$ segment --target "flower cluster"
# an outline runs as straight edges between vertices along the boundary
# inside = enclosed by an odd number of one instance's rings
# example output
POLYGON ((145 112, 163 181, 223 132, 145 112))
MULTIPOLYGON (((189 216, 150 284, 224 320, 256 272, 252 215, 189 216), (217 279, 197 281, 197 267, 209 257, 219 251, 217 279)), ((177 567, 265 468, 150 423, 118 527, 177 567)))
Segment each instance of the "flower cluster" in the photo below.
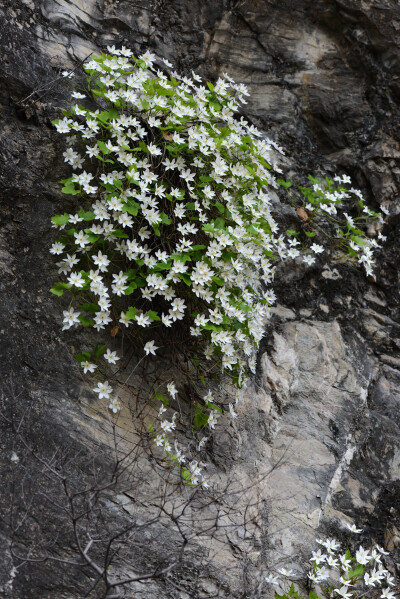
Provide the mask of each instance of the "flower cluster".
MULTIPOLYGON (((379 595, 380 599, 394 599, 395 595, 392 589, 397 585, 392 574, 387 570, 382 562, 383 557, 390 554, 378 545, 368 550, 361 546, 356 549, 353 556, 348 548, 343 553, 339 543, 334 539, 316 540, 324 548, 312 553, 311 561, 313 566, 308 574, 308 578, 312 583, 319 584, 326 581, 329 587, 323 589, 326 598, 339 597, 346 599, 350 599, 356 595, 356 590, 361 590, 364 598, 369 591, 376 593, 380 587, 379 595)), ((264 579, 267 583, 279 586, 284 585, 284 581, 275 575, 271 574, 264 579)), ((281 595, 275 594, 275 598, 299 597, 292 584, 288 593, 281 595)), ((296 576, 295 572, 282 568, 278 572, 286 580, 296 576)), ((347 525, 350 532, 358 534, 363 531, 354 525, 347 525)), ((317 599, 316 594, 311 590, 310 599, 317 599)))
MULTIPOLYGON (((93 58, 83 66, 88 76, 88 89, 71 93, 75 103, 55 124, 57 131, 68 136, 64 158, 75 173, 63 182, 63 192, 77 197, 77 212, 54 216, 51 221, 61 234, 49 251, 60 258, 58 265, 62 279, 50 291, 59 296, 69 290, 73 300, 63 314, 63 331, 77 325, 94 327, 97 331, 122 328, 142 344, 145 355, 156 355, 156 340, 148 340, 146 330, 159 326, 169 328, 185 320, 194 339, 195 353, 211 364, 229 374, 237 390, 236 401, 240 399, 249 369, 255 372, 256 351, 263 334, 270 306, 276 301, 272 284, 277 261, 296 259, 302 250, 304 263, 311 265, 326 246, 314 242, 313 223, 322 219, 335 228, 334 235, 370 272, 375 241, 367 239, 359 227, 378 215, 365 208, 360 192, 343 187, 350 182, 345 176, 323 183, 312 178, 313 188, 301 188, 306 201, 301 218, 304 225, 303 243, 295 230, 282 235, 273 214, 273 200, 292 184, 280 178, 277 158, 285 153, 277 143, 265 136, 237 112, 249 93, 243 84, 236 84, 228 75, 204 86, 196 73, 190 78, 177 74, 170 63, 148 52, 136 58, 128 48, 108 47, 108 53, 93 58), (347 230, 329 222, 346 202, 349 207, 342 220, 347 230), (355 198, 362 215, 349 216, 355 198), (97 109, 83 105, 94 101, 97 109)), ((119 358, 108 348, 98 355, 84 352, 78 356, 85 373, 95 373, 101 355, 112 365, 119 358)), ((198 413, 198 422, 213 429, 221 410, 205 395, 206 418, 198 413)), ((110 408, 115 414, 120 407, 107 379, 94 389, 100 398, 110 399, 110 408)), ((162 434, 156 442, 170 453, 162 434)), ((198 479, 200 465, 195 463, 192 480, 198 479)), ((230 404, 229 412, 234 419, 236 411, 230 404)))
MULTIPOLYGON (((388 211, 382 208, 384 214, 373 211, 366 206, 364 197, 361 191, 352 187, 347 189, 346 185, 351 185, 351 178, 346 175, 334 175, 333 180, 328 177, 323 181, 311 176, 308 179, 313 183, 312 187, 300 187, 305 201, 300 210, 300 217, 312 227, 313 223, 323 224, 322 233, 328 236, 330 235, 337 240, 336 247, 342 249, 343 253, 363 266, 367 275, 373 275, 374 260, 373 253, 386 239, 379 230, 376 238, 368 238, 360 227, 365 226, 371 219, 375 219, 381 228, 384 223, 384 215, 388 211), (344 203, 349 201, 355 208, 355 216, 350 216, 345 210, 344 203)), ((310 248, 314 253, 323 252, 323 246, 314 243, 310 248)), ((305 231, 307 238, 316 236, 316 231, 305 231)), ((304 260, 310 264, 315 260, 305 256, 304 260)), ((295 236, 299 235, 294 231, 290 231, 295 236)))
MULTIPOLYGON (((151 425, 151 432, 155 433, 155 444, 163 449, 166 459, 177 464, 181 471, 182 478, 185 483, 191 485, 200 485, 206 488, 210 487, 205 477, 203 472, 205 464, 196 460, 189 460, 185 454, 182 447, 181 449, 175 439, 173 448, 166 434, 175 430, 177 413, 175 412, 170 420, 166 418, 168 399, 159 393, 156 393, 156 398, 160 400, 162 404, 158 411, 158 418, 160 421, 159 430, 155 431, 151 425)), ((168 393, 173 399, 177 395, 178 391, 173 381, 167 384, 168 393)), ((203 445, 207 439, 203 437, 203 445)))

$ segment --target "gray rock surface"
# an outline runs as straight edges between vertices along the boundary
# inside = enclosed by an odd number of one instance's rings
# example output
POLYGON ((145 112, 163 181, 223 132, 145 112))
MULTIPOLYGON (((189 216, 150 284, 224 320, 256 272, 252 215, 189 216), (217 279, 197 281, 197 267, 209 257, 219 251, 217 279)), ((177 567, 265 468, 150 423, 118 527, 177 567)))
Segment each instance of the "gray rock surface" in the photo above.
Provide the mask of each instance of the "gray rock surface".
MULTIPOLYGON (((387 242, 374 281, 342 264, 321 264, 307 272, 281 273, 278 283, 279 303, 262 344, 258 372, 235 421, 220 426, 207 449, 210 470, 223 486, 235 480, 246 490, 237 501, 251 507, 251 518, 240 526, 241 509, 235 512, 234 525, 227 527, 223 543, 196 538, 180 567, 167 578, 131 585, 125 595, 143 599, 212 597, 251 598, 269 596, 262 575, 284 564, 301 573, 317 536, 326 533, 345 539, 344 523, 354 521, 366 530, 361 538, 366 545, 373 540, 395 551, 399 542, 400 484, 400 314, 398 296, 399 133, 400 95, 400 6, 397 0, 142 0, 3 0, 0 6, 0 178, 1 212, 0 247, 2 416, 25 417, 23 429, 29 446, 42 456, 79 452, 83 481, 93 452, 105 473, 109 467, 113 443, 106 403, 97 401, 72 356, 86 338, 61 333, 61 303, 47 292, 57 273, 48 250, 51 238, 50 217, 74 202, 61 195, 59 181, 69 173, 62 159, 63 143, 49 122, 69 105, 72 82, 58 78, 61 70, 77 67, 80 60, 108 44, 125 44, 138 53, 148 48, 170 59, 183 72, 193 69, 212 80, 225 71, 249 86, 251 97, 245 111, 252 121, 280 142, 295 160, 294 173, 347 172, 362 189, 372 206, 385 205, 390 211, 387 242), (201 562, 206 553, 213 563, 202 569, 201 562)), ((9 552, 11 490, 30 498, 26 472, 40 473, 40 467, 4 421, 2 477, 3 481, 0 592, 4 598, 68 599, 102 594, 87 594, 91 573, 48 562, 22 563, 9 552), (11 459, 15 450, 21 463, 11 459)), ((129 575, 151 564, 163 564, 179 541, 171 527, 161 525, 132 539, 132 563, 120 562, 120 574, 129 575)), ((114 489, 104 500, 111 522, 119 523, 142 517, 162 478, 158 470, 132 492, 135 499, 126 503, 126 490, 114 489)), ((27 533, 30 538, 52 538, 54 555, 73 556, 73 538, 59 526, 54 511, 40 513, 40 507, 27 533)), ((125 449, 133 442, 135 397, 149 388, 157 373, 133 374, 117 429, 125 449)), ((146 460, 140 459, 140 472, 146 475, 146 460)), ((49 484, 48 493, 56 499, 58 491, 49 484)), ((190 506, 193 521, 198 513, 190 506)), ((77 68, 76 80, 84 82, 77 68)))

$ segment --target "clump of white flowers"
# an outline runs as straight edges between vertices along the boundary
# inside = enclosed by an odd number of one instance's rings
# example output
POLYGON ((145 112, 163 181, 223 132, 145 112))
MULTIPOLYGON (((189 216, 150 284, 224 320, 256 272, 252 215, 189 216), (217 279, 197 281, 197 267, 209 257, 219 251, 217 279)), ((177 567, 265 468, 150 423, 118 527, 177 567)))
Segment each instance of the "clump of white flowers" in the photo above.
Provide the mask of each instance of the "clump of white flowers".
MULTIPOLYGON (((349 599, 371 595, 385 599, 394 599, 397 594, 398 583, 382 561, 390 553, 378 545, 370 549, 360 546, 352 553, 348 547, 342 552, 341 545, 334 539, 316 540, 324 548, 312 553, 311 561, 311 569, 308 574, 308 579, 312 585, 316 585, 321 593, 328 599, 336 598, 349 599)), ((289 583, 290 578, 296 578, 300 576, 293 571, 282 568, 278 571, 281 576, 271 574, 264 578, 267 583, 280 587, 280 592, 275 594, 276 599, 287 599, 291 597, 297 599, 302 599, 300 594, 296 590, 293 583, 289 583)), ((346 525, 350 532, 358 534, 363 531, 354 525, 346 525)), ((320 599, 312 589, 309 593, 309 599, 320 599)))
MULTIPOLYGON (((49 252, 60 257, 59 272, 63 279, 50 290, 58 296, 68 290, 72 297, 69 309, 64 311, 63 331, 80 324, 98 330, 124 328, 142 344, 144 355, 156 355, 158 348, 153 340, 142 341, 142 332, 157 325, 168 328, 185 319, 193 339, 194 354, 229 373, 240 398, 249 371, 255 372, 257 348, 263 336, 268 309, 276 300, 272 284, 277 261, 296 259, 302 250, 304 262, 310 266, 325 247, 307 240, 315 235, 311 224, 317 219, 333 222, 345 201, 358 212, 352 217, 346 212, 335 232, 343 247, 370 271, 376 240, 368 240, 360 228, 366 218, 382 217, 365 208, 360 192, 344 187, 349 181, 345 176, 337 178, 337 188, 328 178, 324 184, 313 178, 314 188, 301 188, 306 200, 301 219, 307 223, 304 234, 293 231, 282 234, 272 213, 272 199, 277 190, 290 188, 290 182, 278 178, 277 157, 285 152, 237 113, 248 89, 225 75, 214 84, 203 85, 200 76, 186 77, 174 72, 171 63, 147 52, 136 59, 129 49, 109 47, 107 55, 95 56, 83 65, 89 79, 87 92, 73 91, 74 104, 54 126, 68 138, 64 157, 75 173, 63 182, 63 192, 76 197, 76 212, 52 217, 53 224, 61 233, 49 252), (84 105, 89 96, 98 104, 95 110, 84 105)), ((85 373, 96 373, 96 360, 102 356, 113 365, 118 358, 105 348, 96 353, 84 352, 78 356, 85 373)), ((107 380, 99 383, 94 391, 110 401, 109 409, 116 414, 120 406, 107 380)), ((198 419, 212 430, 219 416, 218 407, 205 400, 206 419, 198 419)), ((161 435, 156 443, 166 445, 161 435)), ((231 404, 230 415, 237 416, 231 404)), ((192 467, 198 473, 199 464, 192 467)))

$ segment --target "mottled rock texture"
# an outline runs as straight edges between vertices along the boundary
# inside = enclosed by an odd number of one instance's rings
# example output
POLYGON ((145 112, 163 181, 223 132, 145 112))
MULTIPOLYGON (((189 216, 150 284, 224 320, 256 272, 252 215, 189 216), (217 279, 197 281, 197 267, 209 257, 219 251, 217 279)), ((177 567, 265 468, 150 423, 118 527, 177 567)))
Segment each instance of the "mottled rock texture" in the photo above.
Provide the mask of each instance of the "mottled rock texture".
MULTIPOLYGON (((279 301, 260 352, 258 373, 234 422, 219 426, 207 451, 210 466, 222 485, 233 479, 248 489, 240 499, 254 511, 251 528, 229 527, 221 548, 199 541, 189 547, 182 566, 159 580, 127 586, 125 596, 144 599, 209 597, 252 598, 268 596, 261 577, 277 564, 298 567, 306 562, 317 532, 344 536, 343 523, 354 520, 364 529, 363 542, 373 539, 395 551, 399 540, 400 484, 400 312, 398 299, 400 144, 400 5, 396 0, 3 0, 0 6, 0 166, 1 222, 0 243, 2 415, 26 416, 22 429, 28 445, 45 457, 79 453, 83 479, 95 451, 100 468, 107 470, 113 450, 106 404, 96 401, 72 356, 84 338, 60 333, 61 302, 47 292, 57 273, 48 249, 52 236, 49 217, 74 205, 61 194, 59 182, 69 172, 62 159, 63 142, 49 123, 70 103, 71 81, 57 78, 63 69, 76 67, 79 61, 109 44, 124 44, 139 52, 149 49, 170 59, 182 72, 193 70, 213 80, 224 71, 248 85, 251 93, 245 114, 286 148, 292 175, 323 172, 350 174, 374 208, 383 205, 390 210, 387 244, 379 256, 375 281, 345 265, 322 263, 310 270, 281 271, 278 281, 279 301), (201 567, 208 552, 215 553, 212 566, 201 567), (279 464, 267 478, 259 477, 273 465, 279 464)), ((0 586, 2 597, 57 599, 101 596, 101 584, 88 596, 92 573, 55 562, 20 563, 9 551, 11 494, 13 486, 29 500, 29 476, 40 476, 40 465, 18 441, 6 423, 2 437, 3 479, 0 586), (15 450, 21 462, 10 461, 15 450)), ((175 550, 173 531, 159 523, 154 530, 132 538, 132 562, 120 563, 120 574, 129 575, 155 565, 165 566, 175 550)), ((61 527, 53 511, 41 511, 35 495, 35 519, 30 520, 24 549, 29 551, 31 539, 53 539, 53 555, 74 558, 74 538, 61 527)), ((117 524, 143 515, 160 478, 155 474, 130 491, 135 500, 124 511, 120 506, 127 494, 115 490, 105 498, 104 509, 117 524)), ((143 381, 137 371, 131 381, 132 396, 126 395, 119 428, 127 448, 135 416, 133 394, 149 385, 153 375, 143 381)), ((49 484, 47 491, 57 501, 59 491, 49 484)), ((78 68, 75 80, 84 82, 78 68)))

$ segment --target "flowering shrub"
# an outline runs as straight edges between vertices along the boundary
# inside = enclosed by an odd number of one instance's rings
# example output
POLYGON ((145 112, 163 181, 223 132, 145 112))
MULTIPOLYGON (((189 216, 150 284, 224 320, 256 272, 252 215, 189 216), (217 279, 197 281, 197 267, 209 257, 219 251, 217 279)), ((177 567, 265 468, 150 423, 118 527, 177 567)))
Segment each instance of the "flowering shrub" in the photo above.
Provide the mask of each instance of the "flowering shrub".
MULTIPOLYGON (((80 324, 100 331, 108 327, 116 333, 122 326, 136 343, 141 342, 145 355, 155 355, 158 348, 145 331, 159 325, 168 329, 183 320, 192 334, 194 367, 203 366, 198 381, 207 386, 206 380, 222 370, 228 373, 240 399, 248 371, 255 371, 256 350, 263 335, 265 318, 275 299, 272 283, 277 262, 301 257, 308 266, 332 243, 372 273, 372 253, 378 242, 365 236, 362 227, 368 219, 383 219, 365 206, 360 191, 345 187, 351 181, 345 176, 322 182, 311 177, 313 186, 301 188, 303 200, 296 199, 299 229, 282 234, 273 215, 273 200, 293 185, 279 176, 282 172, 276 161, 284 151, 243 118, 235 115, 249 92, 226 75, 215 83, 203 85, 198 74, 189 79, 172 71, 172 65, 148 52, 136 59, 128 49, 111 49, 83 65, 89 79, 87 92, 73 91, 72 98, 98 104, 95 110, 77 102, 54 123, 57 131, 67 135, 66 161, 75 173, 63 182, 63 192, 76 197, 76 212, 53 216, 52 222, 61 231, 50 252, 63 258, 58 264, 62 278, 50 291, 59 296, 68 291, 72 300, 69 309, 64 311, 63 331, 80 324), (321 227, 329 235, 324 246, 313 239, 321 227), (341 214, 345 202, 348 212, 341 214)), ((77 355, 85 373, 95 373, 101 358, 113 366, 120 357, 103 345, 90 352, 84 351, 77 355)), ((205 400, 196 412, 195 425, 213 428, 222 409, 211 392, 199 394, 205 400)), ((157 444, 180 463, 180 454, 173 452, 165 434, 174 429, 174 421, 162 420, 160 429, 154 432, 157 444)), ((116 414, 121 407, 106 376, 94 389, 100 398, 110 399, 109 410, 116 414)), ((167 391, 174 398, 178 390, 172 380, 167 391)), ((198 481, 197 475, 186 474, 187 479, 198 481)), ((229 407, 232 418, 236 415, 233 404, 229 407)), ((196 462, 192 469, 198 474, 200 466, 196 462)))
MULTIPOLYGON (((311 569, 308 574, 308 579, 312 585, 317 585, 320 593, 328 599, 335 597, 341 597, 345 599, 356 597, 378 596, 382 599, 395 599, 398 584, 394 577, 385 567, 382 560, 390 554, 378 545, 368 551, 361 545, 352 554, 349 547, 343 552, 339 543, 334 539, 316 540, 324 548, 312 553, 311 561, 311 569)), ((277 570, 282 578, 272 573, 264 579, 268 583, 280 587, 280 592, 275 592, 275 599, 302 599, 301 595, 289 581, 297 576, 294 571, 283 568, 277 570)), ((353 533, 359 534, 363 531, 354 525, 348 525, 349 530, 353 533)), ((315 591, 311 590, 309 594, 309 599, 320 599, 315 591)))

